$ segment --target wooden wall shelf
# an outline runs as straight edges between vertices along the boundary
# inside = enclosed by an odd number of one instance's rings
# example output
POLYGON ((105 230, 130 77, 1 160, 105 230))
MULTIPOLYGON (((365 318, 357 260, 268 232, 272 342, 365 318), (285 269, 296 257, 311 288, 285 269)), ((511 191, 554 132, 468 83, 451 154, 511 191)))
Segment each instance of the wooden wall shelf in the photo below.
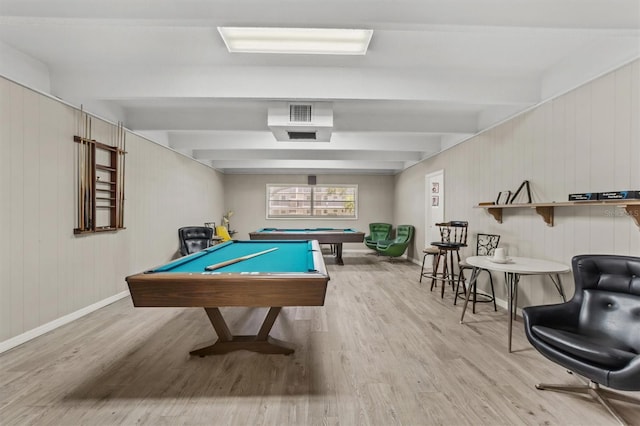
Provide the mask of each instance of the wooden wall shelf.
POLYGON ((522 204, 488 205, 479 205, 474 207, 486 209, 494 218, 498 223, 502 223, 503 209, 520 208, 534 208, 548 226, 554 226, 554 207, 569 207, 596 206, 617 207, 624 208, 627 213, 634 221, 639 228, 640 226, 640 200, 613 200, 611 201, 587 201, 565 202, 538 203, 522 204))

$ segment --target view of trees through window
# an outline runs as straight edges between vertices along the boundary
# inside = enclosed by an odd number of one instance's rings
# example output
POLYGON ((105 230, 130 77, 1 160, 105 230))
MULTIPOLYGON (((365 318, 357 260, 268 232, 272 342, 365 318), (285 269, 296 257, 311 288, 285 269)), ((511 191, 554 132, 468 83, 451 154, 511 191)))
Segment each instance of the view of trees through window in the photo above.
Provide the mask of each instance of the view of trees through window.
POLYGON ((357 218, 357 185, 280 185, 268 184, 267 189, 267 218, 290 218, 303 217, 326 218, 357 218))

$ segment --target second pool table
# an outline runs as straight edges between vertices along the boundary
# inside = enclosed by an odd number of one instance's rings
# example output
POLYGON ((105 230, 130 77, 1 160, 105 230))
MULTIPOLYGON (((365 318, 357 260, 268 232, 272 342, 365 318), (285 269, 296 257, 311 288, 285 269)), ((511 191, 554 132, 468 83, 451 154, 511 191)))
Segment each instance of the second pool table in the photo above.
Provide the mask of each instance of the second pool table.
POLYGON ((340 265, 344 264, 342 256, 343 243, 348 242, 364 242, 364 233, 350 228, 345 229, 333 228, 263 228, 249 234, 251 240, 316 240, 321 244, 329 244, 335 247, 336 264, 340 265))

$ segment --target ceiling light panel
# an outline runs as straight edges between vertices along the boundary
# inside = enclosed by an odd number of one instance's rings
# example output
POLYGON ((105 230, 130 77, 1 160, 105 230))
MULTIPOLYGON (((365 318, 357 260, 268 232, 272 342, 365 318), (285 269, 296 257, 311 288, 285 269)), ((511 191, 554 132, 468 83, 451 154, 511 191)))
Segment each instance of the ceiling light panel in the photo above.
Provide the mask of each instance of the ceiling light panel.
POLYGON ((354 29, 326 29, 304 28, 274 28, 246 27, 217 27, 227 47, 229 52, 260 53, 302 54, 365 55, 374 30, 354 29))

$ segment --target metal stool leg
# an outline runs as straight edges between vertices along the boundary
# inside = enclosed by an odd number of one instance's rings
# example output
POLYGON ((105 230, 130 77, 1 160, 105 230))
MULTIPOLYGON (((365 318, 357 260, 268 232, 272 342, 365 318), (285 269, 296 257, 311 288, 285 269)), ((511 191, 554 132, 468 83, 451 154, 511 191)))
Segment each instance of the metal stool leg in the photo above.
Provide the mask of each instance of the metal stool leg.
POLYGON ((466 294, 466 279, 464 275, 463 271, 469 268, 460 268, 456 286, 455 290, 454 301, 454 305, 456 305, 459 292, 460 283, 462 283, 463 289, 463 294, 466 294))

